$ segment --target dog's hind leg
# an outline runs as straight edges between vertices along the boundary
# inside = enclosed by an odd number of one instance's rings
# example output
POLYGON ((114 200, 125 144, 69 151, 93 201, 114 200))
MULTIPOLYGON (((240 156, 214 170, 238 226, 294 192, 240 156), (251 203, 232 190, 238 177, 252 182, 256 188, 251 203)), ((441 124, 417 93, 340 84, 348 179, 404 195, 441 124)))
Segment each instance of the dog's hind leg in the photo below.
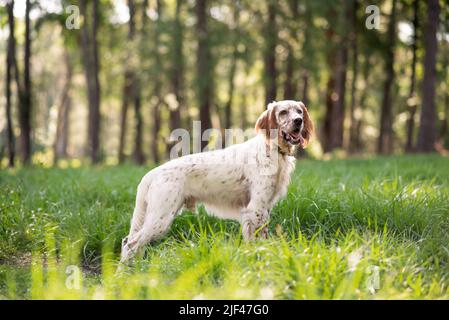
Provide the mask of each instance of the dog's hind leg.
POLYGON ((150 199, 147 205, 143 226, 133 236, 128 238, 127 241, 122 248, 121 262, 125 262, 132 258, 136 254, 147 244, 160 238, 166 234, 174 219, 184 203, 184 199, 181 194, 182 188, 173 186, 170 190, 165 190, 154 188, 150 188, 150 199))

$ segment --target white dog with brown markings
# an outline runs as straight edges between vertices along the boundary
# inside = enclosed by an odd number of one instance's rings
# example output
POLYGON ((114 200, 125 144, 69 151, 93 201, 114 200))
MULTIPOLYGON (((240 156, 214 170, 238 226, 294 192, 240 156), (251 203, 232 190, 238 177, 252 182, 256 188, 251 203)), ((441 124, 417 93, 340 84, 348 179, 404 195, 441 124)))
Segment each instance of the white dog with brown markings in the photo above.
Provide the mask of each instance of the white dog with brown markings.
POLYGON ((183 207, 194 210, 198 203, 203 203, 208 213, 222 218, 238 220, 242 225, 242 231, 244 239, 252 239, 257 236, 267 237, 267 227, 271 209, 280 198, 286 195, 291 173, 294 168, 295 159, 292 155, 297 146, 306 147, 313 131, 313 126, 306 107, 301 101, 286 100, 271 103, 258 119, 255 127, 257 135, 243 143, 234 145, 224 149, 188 155, 170 161, 152 170, 145 175, 138 186, 135 206, 129 235, 122 240, 121 262, 126 262, 147 244, 163 236, 169 228, 173 220, 183 207))

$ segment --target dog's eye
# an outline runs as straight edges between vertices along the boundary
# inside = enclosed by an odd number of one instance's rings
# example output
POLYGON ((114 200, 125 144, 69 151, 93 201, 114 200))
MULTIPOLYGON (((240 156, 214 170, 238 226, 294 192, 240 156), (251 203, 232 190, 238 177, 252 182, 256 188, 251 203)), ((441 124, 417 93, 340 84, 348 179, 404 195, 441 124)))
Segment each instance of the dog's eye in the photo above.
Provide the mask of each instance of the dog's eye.
POLYGON ((279 112, 279 116, 283 116, 287 115, 287 111, 286 110, 282 110, 279 112))

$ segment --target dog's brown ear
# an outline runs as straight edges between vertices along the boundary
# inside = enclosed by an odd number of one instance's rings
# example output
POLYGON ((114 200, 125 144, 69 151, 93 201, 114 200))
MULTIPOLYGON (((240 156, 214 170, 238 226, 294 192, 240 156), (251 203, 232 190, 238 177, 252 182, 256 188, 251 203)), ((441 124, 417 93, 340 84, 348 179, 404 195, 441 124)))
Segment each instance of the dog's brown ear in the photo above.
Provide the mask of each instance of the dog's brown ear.
POLYGON ((305 142, 303 146, 303 148, 307 146, 312 135, 314 130, 314 126, 307 109, 305 105, 301 102, 300 103, 301 107, 303 111, 303 116, 304 126, 302 131, 301 134, 305 142))
POLYGON ((256 122, 255 129, 258 134, 261 131, 263 131, 268 140, 270 137, 270 130, 275 129, 277 129, 277 123, 274 110, 276 105, 276 102, 271 102, 273 103, 268 104, 267 109, 261 114, 256 122))

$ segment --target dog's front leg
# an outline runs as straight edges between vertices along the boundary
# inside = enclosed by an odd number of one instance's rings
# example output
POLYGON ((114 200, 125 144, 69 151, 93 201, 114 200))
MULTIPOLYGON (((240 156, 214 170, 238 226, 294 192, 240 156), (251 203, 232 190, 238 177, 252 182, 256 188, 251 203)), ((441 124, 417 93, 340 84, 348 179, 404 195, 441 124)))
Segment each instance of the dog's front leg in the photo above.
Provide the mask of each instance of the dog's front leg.
POLYGON ((242 210, 242 229, 243 237, 247 240, 251 240, 255 238, 256 235, 266 239, 268 235, 268 225, 275 185, 274 181, 271 179, 265 179, 265 181, 258 181, 251 192, 251 198, 247 207, 242 210))

